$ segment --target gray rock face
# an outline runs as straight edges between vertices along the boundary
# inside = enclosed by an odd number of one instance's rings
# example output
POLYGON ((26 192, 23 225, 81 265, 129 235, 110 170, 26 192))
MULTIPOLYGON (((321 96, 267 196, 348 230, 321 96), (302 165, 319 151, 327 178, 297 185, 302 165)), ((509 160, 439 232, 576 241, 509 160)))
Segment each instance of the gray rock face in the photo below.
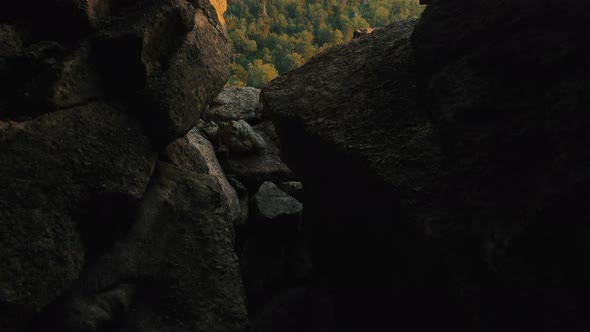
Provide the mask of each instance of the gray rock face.
POLYGON ((136 221, 125 238, 114 247, 112 251, 105 255, 82 276, 80 288, 76 289, 68 307, 66 322, 77 324, 67 327, 67 331, 82 331, 75 326, 96 326, 110 317, 121 317, 123 327, 131 330, 156 331, 243 331, 248 327, 245 304, 241 294, 241 281, 237 259, 233 250, 233 227, 228 206, 223 198, 223 192, 216 177, 206 174, 199 174, 177 166, 160 162, 157 173, 137 211, 136 221), (128 284, 139 287, 138 293, 126 291, 111 302, 126 302, 128 297, 133 297, 134 304, 127 314, 125 306, 113 306, 107 318, 93 314, 94 310, 79 310, 93 305, 108 295, 107 290, 114 289, 129 290, 128 284), (141 290, 141 287, 157 287, 157 291, 141 290))
POLYGON ((166 143, 183 135, 196 125, 201 114, 206 107, 221 90, 229 75, 228 67, 230 50, 224 26, 219 22, 216 10, 208 1, 190 2, 182 0, 159 0, 125 11, 125 20, 122 25, 116 20, 101 31, 96 44, 99 57, 111 93, 137 93, 137 103, 143 106, 136 111, 143 120, 154 140, 158 143, 166 143))
POLYGON ((53 109, 63 109, 78 105, 84 104, 90 100, 103 96, 103 90, 99 81, 99 76, 90 64, 91 48, 90 44, 83 44, 64 59, 64 61, 51 67, 48 71, 42 74, 38 79, 42 82, 51 82, 47 85, 41 84, 38 86, 34 87, 39 95, 43 97, 42 103, 53 109))
POLYGON ((252 128, 246 121, 242 120, 237 121, 223 122, 219 122, 219 136, 220 144, 228 148, 230 152, 238 152, 236 153, 249 152, 254 153, 266 149, 266 144, 263 138, 256 132, 252 128))
MULTIPOLYGON (((399 199, 411 205, 418 195, 425 195, 429 189, 424 184, 435 179, 429 172, 440 164, 440 151, 432 142, 433 133, 427 117, 417 106, 416 76, 410 39, 415 22, 409 21, 395 24, 326 51, 312 59, 305 65, 278 78, 262 90, 261 98, 276 127, 286 162, 301 178, 306 187, 304 228, 311 236, 315 278, 322 281, 316 287, 334 290, 336 330, 376 330, 391 329, 391 312, 396 312, 395 319, 403 326, 412 313, 412 299, 406 298, 408 292, 418 296, 419 291, 411 291, 414 280, 405 279, 406 273, 419 280, 413 273, 416 267, 405 263, 404 253, 415 253, 411 260, 421 267, 429 264, 427 258, 420 256, 420 242, 415 242, 396 213, 399 199)), ((437 301, 436 294, 429 301, 437 301)), ((425 308, 434 304, 424 303, 425 308)))
POLYGON ((273 81, 261 92, 266 112, 272 114, 287 162, 306 184, 305 222, 313 236, 314 267, 329 289, 335 289, 336 330, 380 330, 409 326, 416 332, 442 328, 469 331, 518 331, 523 325, 550 331, 570 330, 585 331, 590 325, 582 306, 589 294, 572 291, 571 286, 584 288, 589 272, 577 264, 589 255, 586 192, 590 178, 588 171, 588 113, 590 84, 585 41, 590 6, 587 2, 481 1, 475 7, 471 1, 432 1, 412 33, 412 23, 398 23, 322 53, 303 66, 273 81))
MULTIPOLYGON (((0 3, 0 199, 0 330, 9 332, 129 330, 142 331, 242 331, 248 327, 237 260, 233 252, 233 222, 242 216, 237 196, 220 169, 211 144, 194 132, 188 133, 227 80, 230 49, 221 16, 209 1, 162 0, 146 1, 60 0, 0 3), (174 165, 163 165, 155 176, 153 171, 159 155, 174 165)), ((215 6, 222 11, 226 1, 214 0, 215 6)))
POLYGON ((0 58, 5 58, 17 55, 21 51, 23 47, 23 37, 19 31, 17 30, 15 26, 11 25, 2 24, 0 27, 0 58))
POLYGON ((286 181, 288 182, 283 182, 278 184, 278 187, 283 191, 294 198, 303 203, 304 191, 303 185, 301 182, 297 181, 286 181))
POLYGON ((217 97, 213 101, 208 110, 203 114, 203 118, 207 121, 234 121, 243 120, 252 124, 261 118, 262 114, 262 105, 259 100, 260 90, 252 87, 225 87, 217 97))
POLYGON ((273 183, 267 181, 262 184, 254 197, 255 204, 258 212, 263 219, 271 221, 281 219, 279 218, 286 217, 295 216, 299 217, 302 211, 302 204, 292 197, 288 195, 273 183))
POLYGON ((265 181, 279 182, 293 180, 297 179, 290 169, 282 160, 280 156, 281 152, 278 145, 278 141, 274 127, 270 121, 265 121, 253 127, 256 134, 264 140, 266 148, 256 153, 244 154, 221 154, 220 160, 225 171, 235 177, 249 187, 255 190, 265 181))
POLYGON ((222 197, 230 212, 231 221, 238 222, 242 215, 240 203, 235 190, 229 183, 223 171, 220 166, 211 143, 198 133, 195 127, 183 137, 173 142, 166 148, 162 154, 162 158, 177 166, 184 168, 190 171, 202 174, 208 174, 217 180, 222 191, 222 197))
MULTIPOLYGON (((78 217, 84 213, 84 206, 91 205, 93 199, 116 196, 122 199, 140 199, 147 187, 157 155, 152 152, 148 140, 127 116, 103 103, 93 103, 82 107, 53 113, 25 123, 0 122, 0 174, 0 229, 0 257, 4 265, 0 272, 0 291, 2 306, 8 310, 22 310, 34 313, 63 293, 78 277, 84 262, 84 250, 81 235, 77 229, 85 222, 78 217)), ((11 320, 0 313, 0 321, 11 320)))

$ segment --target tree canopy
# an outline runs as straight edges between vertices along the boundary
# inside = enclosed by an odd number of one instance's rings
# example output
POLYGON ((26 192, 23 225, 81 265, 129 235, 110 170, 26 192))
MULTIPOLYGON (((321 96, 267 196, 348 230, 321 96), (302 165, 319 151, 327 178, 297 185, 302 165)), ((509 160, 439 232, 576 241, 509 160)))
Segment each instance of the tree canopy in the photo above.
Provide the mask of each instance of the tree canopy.
POLYGON ((277 76, 301 65, 321 49, 351 40, 356 29, 373 27, 381 27, 393 22, 418 17, 423 9, 418 0, 228 0, 228 8, 225 17, 234 53, 231 66, 231 76, 228 82, 229 85, 261 87, 277 76))

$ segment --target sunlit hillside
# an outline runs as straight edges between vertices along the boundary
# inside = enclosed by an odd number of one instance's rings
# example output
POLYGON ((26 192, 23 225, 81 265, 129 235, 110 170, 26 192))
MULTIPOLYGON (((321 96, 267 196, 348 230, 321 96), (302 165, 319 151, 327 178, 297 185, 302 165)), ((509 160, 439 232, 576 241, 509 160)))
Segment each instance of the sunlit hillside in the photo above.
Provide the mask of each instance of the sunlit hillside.
POLYGON ((231 66, 231 75, 228 84, 242 86, 246 85, 260 87, 275 77, 302 64, 321 49, 351 40, 355 29, 373 27, 381 27, 393 22, 419 16, 423 9, 416 0, 229 0, 225 17, 235 53, 231 66))

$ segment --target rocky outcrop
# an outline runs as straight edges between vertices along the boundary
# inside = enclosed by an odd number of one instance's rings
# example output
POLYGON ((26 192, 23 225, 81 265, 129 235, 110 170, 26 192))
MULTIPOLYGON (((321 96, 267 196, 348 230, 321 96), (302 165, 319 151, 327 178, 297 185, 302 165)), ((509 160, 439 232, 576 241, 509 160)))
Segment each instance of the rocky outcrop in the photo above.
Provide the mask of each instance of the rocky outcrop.
POLYGON ((113 94, 135 94, 136 113, 144 122, 150 133, 156 141, 166 143, 173 139, 181 136, 197 124, 200 115, 219 92, 229 75, 228 66, 230 51, 225 30, 217 18, 217 13, 209 1, 162 0, 147 4, 137 5, 124 12, 126 19, 122 22, 115 20, 101 31, 96 40, 97 51, 105 77, 106 84, 113 94))
MULTIPOLYGON (((240 214, 236 225, 236 250, 248 305, 249 317, 257 322, 250 328, 254 331, 264 331, 268 329, 284 330, 291 318, 300 318, 300 313, 289 313, 286 321, 273 323, 272 314, 281 310, 304 306, 303 297, 299 296, 305 292, 311 269, 308 240, 301 230, 302 203, 277 187, 273 181, 300 198, 303 187, 300 182, 293 182, 296 178, 280 158, 281 152, 274 126, 262 112, 262 106, 259 101, 260 90, 252 88, 226 87, 205 112, 198 127, 201 133, 212 141, 221 166, 238 195, 240 214), (280 295, 297 286, 300 291, 297 296, 284 298, 280 295)), ((175 147, 175 158, 190 155, 175 147)), ((190 160, 198 159, 191 156, 190 160)))
POLYGON ((312 233, 315 289, 326 290, 334 297, 335 330, 386 330, 411 326, 412 331, 446 330, 475 331, 517 331, 525 329, 584 331, 590 324, 582 308, 589 295, 583 290, 588 271, 577 264, 590 254, 587 242, 589 210, 583 202, 588 181, 588 136, 583 129, 590 120, 584 111, 588 106, 589 72, 583 34, 588 21, 588 4, 571 1, 555 4, 526 1, 511 2, 483 1, 476 6, 468 1, 431 1, 414 30, 415 21, 398 23, 322 53, 303 66, 273 81, 262 93, 265 109, 273 118, 288 165, 303 179, 305 187, 305 229, 312 233))
POLYGON ((215 100, 207 111, 202 115, 203 121, 199 124, 199 128, 206 137, 213 142, 219 159, 223 169, 227 175, 234 178, 247 187, 253 195, 261 184, 266 181, 271 181, 276 183, 296 180, 297 178, 281 159, 281 152, 274 126, 262 112, 262 106, 259 100, 260 89, 248 87, 226 87, 215 100))
POLYGON ((223 198, 224 193, 216 177, 165 163, 159 163, 157 173, 137 210, 136 221, 126 237, 82 275, 79 286, 67 302, 63 329, 67 331, 85 331, 89 328, 98 329, 116 324, 123 328, 147 331, 196 331, 245 331, 247 327, 246 310, 241 290, 241 279, 236 255, 233 250, 233 227, 230 208, 223 198), (120 295, 113 300, 103 299, 114 289, 121 289, 120 295), (133 306, 116 304, 122 302, 132 302, 133 306), (113 303, 108 310, 104 303, 113 303))
POLYGON ((305 197, 306 204, 304 225, 312 235, 312 249, 315 272, 316 287, 331 289, 335 298, 337 330, 374 330, 389 326, 391 317, 385 312, 405 312, 402 303, 406 300, 396 286, 407 288, 411 286, 399 271, 410 268, 404 265, 400 250, 411 239, 397 230, 404 223, 397 218, 391 184, 395 184, 401 191, 415 195, 429 167, 435 167, 439 152, 431 142, 432 130, 426 116, 418 110, 416 82, 410 39, 414 22, 405 22, 372 33, 342 46, 335 47, 310 60, 307 64, 277 79, 263 90, 264 107, 273 117, 287 162, 302 179, 306 188, 305 197), (402 173, 391 169, 391 162, 412 166, 402 173), (415 162, 423 159, 429 163, 415 162))
POLYGON ((214 100, 207 111, 203 114, 203 118, 208 122, 213 121, 217 122, 224 121, 233 121, 243 120, 251 124, 256 124, 257 121, 261 120, 262 114, 262 105, 259 101, 260 90, 252 87, 226 87, 214 100))
MULTIPOLYGON (((306 283, 311 269, 305 237, 300 228, 303 207, 301 203, 281 190, 271 182, 264 182, 253 196, 251 203, 250 214, 243 246, 239 247, 240 264, 246 293, 248 297, 250 311, 255 318, 263 313, 259 313, 273 297, 290 287, 299 286, 306 283)), ((300 301, 299 306, 304 304, 300 301)))
POLYGON ((232 121, 227 122, 220 122, 218 133, 220 144, 230 152, 239 153, 256 153, 266 148, 266 144, 264 140, 245 120, 232 121))
POLYGON ((91 212, 95 202, 116 197, 121 200, 139 199, 146 189, 157 155, 151 151, 148 139, 126 115, 104 103, 93 103, 86 106, 49 114, 25 123, 5 122, 0 124, 0 160, 0 171, 2 175, 0 182, 0 225, 3 230, 0 236, 0 255, 4 263, 0 275, 0 292, 2 305, 13 310, 36 312, 54 300, 70 287, 84 266, 84 236, 77 229, 89 227, 93 221, 83 215, 91 212))
POLYGON ((221 16, 226 1, 159 0, 153 1, 92 1, 64 0, 0 5, 0 211, 0 331, 56 331, 245 331, 248 323, 237 258, 234 252, 234 223, 244 218, 239 199, 219 166, 212 144, 192 129, 227 80, 230 49, 221 16))
POLYGON ((237 223, 241 218, 242 210, 236 191, 229 183, 216 157, 214 149, 211 143, 199 134, 198 130, 194 128, 183 137, 170 144, 163 152, 161 158, 187 170, 204 174, 210 174, 219 184, 224 203, 229 209, 229 213, 231 221, 237 223))
POLYGON ((303 208, 301 203, 280 189, 272 182, 263 183, 254 197, 254 205, 260 219, 257 221, 276 231, 282 229, 295 229, 300 226, 302 209, 303 208))

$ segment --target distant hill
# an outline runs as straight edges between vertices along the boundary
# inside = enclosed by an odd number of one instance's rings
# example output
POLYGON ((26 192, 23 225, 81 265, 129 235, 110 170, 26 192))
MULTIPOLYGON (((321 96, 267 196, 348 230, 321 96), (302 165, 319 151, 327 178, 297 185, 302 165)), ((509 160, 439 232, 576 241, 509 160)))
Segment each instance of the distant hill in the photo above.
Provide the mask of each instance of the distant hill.
POLYGON ((228 84, 242 86, 246 85, 260 87, 275 77, 301 65, 321 49, 351 40, 355 29, 373 27, 381 27, 393 22, 415 17, 421 14, 423 7, 418 4, 418 0, 229 0, 225 18, 235 53, 231 66, 231 75, 228 84))

